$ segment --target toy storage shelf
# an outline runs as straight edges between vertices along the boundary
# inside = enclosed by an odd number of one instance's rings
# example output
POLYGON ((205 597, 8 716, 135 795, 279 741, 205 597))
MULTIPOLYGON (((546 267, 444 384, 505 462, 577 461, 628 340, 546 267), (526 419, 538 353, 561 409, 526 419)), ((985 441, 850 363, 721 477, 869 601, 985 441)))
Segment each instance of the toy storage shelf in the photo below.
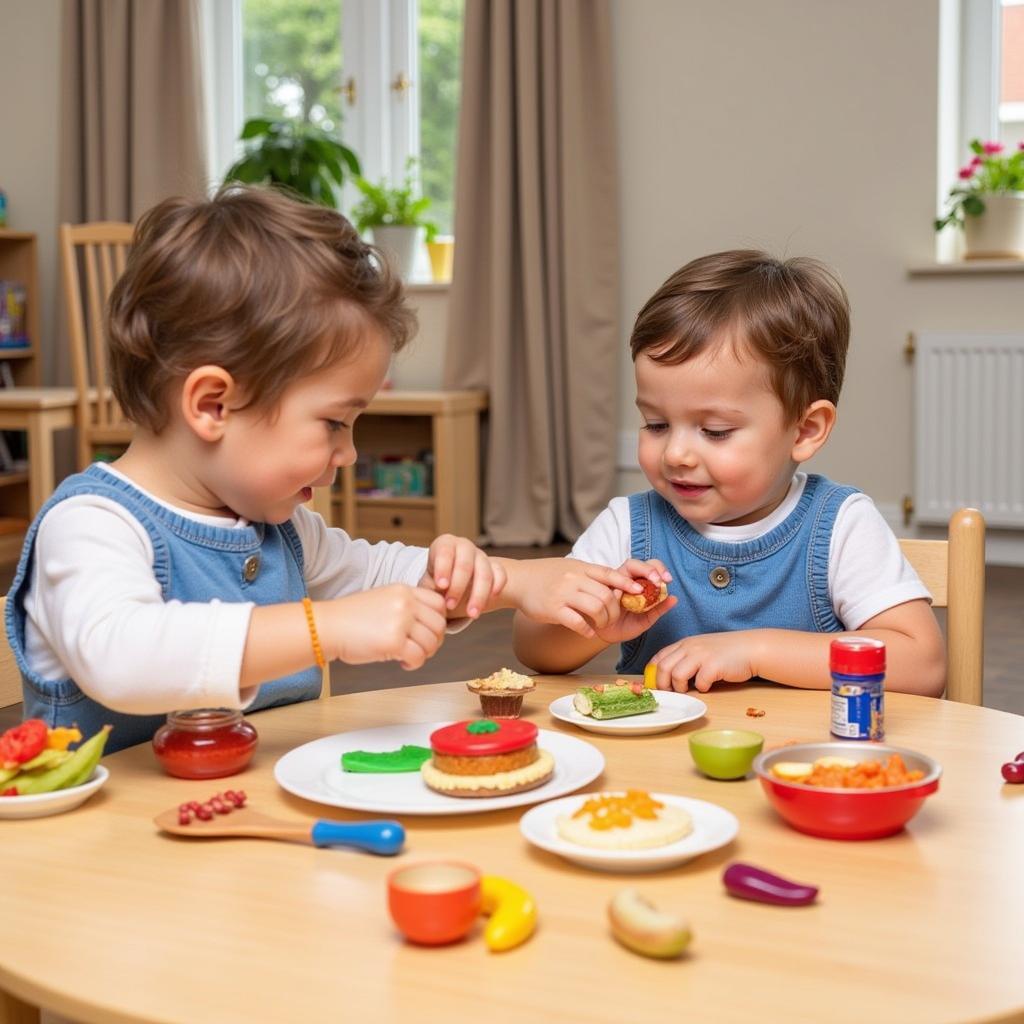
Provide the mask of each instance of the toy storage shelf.
MULTIPOLYGON (((26 347, 14 348, 0 347, 0 362, 6 364, 5 377, 17 387, 33 387, 39 384, 39 370, 36 358, 39 340, 39 305, 37 239, 34 233, 0 228, 0 280, 14 281, 24 286, 26 329, 30 344, 26 347)), ((22 536, 30 518, 29 475, 25 470, 0 472, 0 561, 9 561, 18 554, 22 536)))
POLYGON ((23 285, 26 291, 26 331, 31 344, 24 348, 0 348, 0 360, 9 363, 16 386, 34 386, 39 384, 38 369, 35 358, 39 335, 39 303, 37 269, 37 242, 35 233, 0 228, 0 280, 13 280, 23 285))
POLYGON ((480 531, 479 415, 487 408, 487 393, 479 390, 445 391, 395 391, 381 391, 357 420, 354 439, 359 453, 377 458, 389 455, 415 456, 423 450, 433 453, 433 493, 428 496, 371 496, 357 493, 355 467, 344 468, 331 496, 331 521, 353 536, 373 541, 400 541, 416 545, 426 545, 441 533, 452 533, 476 540, 480 531))

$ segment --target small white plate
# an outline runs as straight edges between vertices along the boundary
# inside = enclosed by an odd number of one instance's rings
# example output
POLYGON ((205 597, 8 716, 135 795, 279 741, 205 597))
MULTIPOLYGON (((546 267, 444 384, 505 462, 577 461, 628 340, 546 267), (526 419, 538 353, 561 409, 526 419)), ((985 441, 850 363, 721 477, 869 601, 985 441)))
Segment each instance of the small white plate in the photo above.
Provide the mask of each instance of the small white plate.
POLYGON ((450 722, 436 722, 358 730, 321 738, 289 751, 279 759, 274 768, 275 779, 282 788, 297 796, 326 805, 383 814, 427 815, 469 814, 526 805, 571 793, 592 781, 604 770, 604 756, 591 743, 561 733, 542 729, 538 731, 537 745, 551 754, 555 761, 555 772, 548 781, 537 788, 506 796, 466 798, 448 796, 427 787, 419 772, 389 774, 351 773, 341 771, 340 759, 343 752, 357 750, 384 751, 411 744, 429 747, 430 734, 450 722))
POLYGON ((739 823, 733 814, 720 806, 704 801, 670 794, 652 793, 653 798, 684 810, 692 817, 693 829, 689 835, 666 846, 640 850, 607 851, 586 847, 563 839, 557 832, 556 818, 574 813, 586 800, 600 794, 589 793, 546 802, 529 810, 520 818, 520 831, 531 844, 586 867, 614 872, 637 872, 658 870, 679 864, 731 842, 738 833, 739 823))
POLYGON ((99 764, 88 781, 78 786, 46 793, 16 796, 0 797, 0 819, 13 819, 32 818, 58 814, 72 809, 83 803, 105 783, 109 776, 109 769, 99 764))
POLYGON ((658 703, 656 711, 615 719, 599 720, 583 715, 574 708, 573 701, 574 693, 557 699, 549 705, 549 712, 557 719, 596 733, 640 735, 647 735, 670 731, 685 723, 703 717, 708 709, 703 701, 689 695, 672 691, 652 691, 658 703))

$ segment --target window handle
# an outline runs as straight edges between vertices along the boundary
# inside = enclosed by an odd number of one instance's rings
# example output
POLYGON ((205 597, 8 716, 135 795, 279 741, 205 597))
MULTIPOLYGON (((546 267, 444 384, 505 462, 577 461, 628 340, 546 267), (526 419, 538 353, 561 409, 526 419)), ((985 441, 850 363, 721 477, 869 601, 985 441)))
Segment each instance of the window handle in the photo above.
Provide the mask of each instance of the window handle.
POLYGON ((350 76, 342 85, 336 87, 335 91, 339 92, 349 106, 355 106, 358 94, 356 81, 354 77, 350 76))
POLYGON ((391 89, 400 97, 404 96, 414 84, 406 75, 404 71, 400 71, 391 84, 391 89))

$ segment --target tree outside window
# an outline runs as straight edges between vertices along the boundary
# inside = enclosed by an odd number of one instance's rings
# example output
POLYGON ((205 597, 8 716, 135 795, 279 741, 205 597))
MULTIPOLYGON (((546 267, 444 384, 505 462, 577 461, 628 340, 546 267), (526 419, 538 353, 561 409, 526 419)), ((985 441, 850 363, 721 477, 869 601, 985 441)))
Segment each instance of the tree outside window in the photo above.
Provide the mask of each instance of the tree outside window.
POLYGON ((246 119, 258 116, 307 120, 329 132, 340 132, 342 119, 341 102, 338 87, 342 63, 341 28, 341 5, 339 0, 244 0, 242 16, 243 46, 243 111, 246 119))
MULTIPOLYGON (((342 0, 241 0, 243 117, 305 119, 353 146, 362 160, 365 156, 357 139, 346 136, 341 83, 358 61, 344 62, 343 43, 344 22, 342 0)), ((432 199, 431 216, 443 234, 452 232, 456 138, 461 82, 461 43, 464 0, 422 0, 410 5, 395 3, 396 17, 414 11, 418 68, 410 69, 418 105, 419 148, 417 168, 423 193, 432 199)), ((381 171, 393 182, 399 182, 405 174, 404 164, 381 171)), ((344 13, 359 14, 358 5, 379 0, 344 0, 344 13)), ((382 72, 380 95, 390 96, 391 83, 382 72)), ((357 84, 363 97, 371 84, 364 81, 357 84)), ((375 121, 362 131, 381 129, 375 121)))

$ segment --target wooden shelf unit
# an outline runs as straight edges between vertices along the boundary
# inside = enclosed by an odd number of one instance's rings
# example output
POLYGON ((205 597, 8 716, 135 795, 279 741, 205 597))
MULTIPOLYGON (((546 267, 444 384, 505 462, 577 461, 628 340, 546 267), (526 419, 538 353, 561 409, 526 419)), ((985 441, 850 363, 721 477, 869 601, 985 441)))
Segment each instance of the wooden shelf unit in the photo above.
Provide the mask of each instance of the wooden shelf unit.
MULTIPOLYGON (((37 241, 35 233, 0 228, 0 280, 14 281, 25 287, 26 331, 30 344, 24 348, 0 348, 0 360, 9 366, 15 385, 20 388, 37 386, 39 382, 39 364, 37 358, 40 333, 37 241)), ((30 499, 29 474, 25 471, 0 473, 0 521, 8 524, 23 523, 26 528, 32 511, 30 499)), ((20 535, 10 528, 0 535, 0 561, 10 561, 20 549, 20 535)), ((11 429, 5 425, 0 425, 0 429, 11 429)))
POLYGON ((0 361, 9 362, 16 386, 35 386, 39 384, 39 372, 36 357, 39 340, 39 310, 37 236, 33 233, 0 228, 0 280, 13 280, 23 285, 26 291, 26 329, 30 344, 27 348, 10 349, 0 348, 0 361))
POLYGON ((416 545, 428 545, 438 534, 451 533, 477 540, 480 532, 479 416, 487 407, 487 393, 479 390, 447 391, 393 391, 381 391, 357 420, 354 439, 359 453, 377 457, 396 454, 414 457, 424 449, 433 452, 433 494, 426 497, 375 497, 356 493, 354 466, 343 469, 332 495, 330 519, 352 536, 374 541, 399 541, 416 545))

